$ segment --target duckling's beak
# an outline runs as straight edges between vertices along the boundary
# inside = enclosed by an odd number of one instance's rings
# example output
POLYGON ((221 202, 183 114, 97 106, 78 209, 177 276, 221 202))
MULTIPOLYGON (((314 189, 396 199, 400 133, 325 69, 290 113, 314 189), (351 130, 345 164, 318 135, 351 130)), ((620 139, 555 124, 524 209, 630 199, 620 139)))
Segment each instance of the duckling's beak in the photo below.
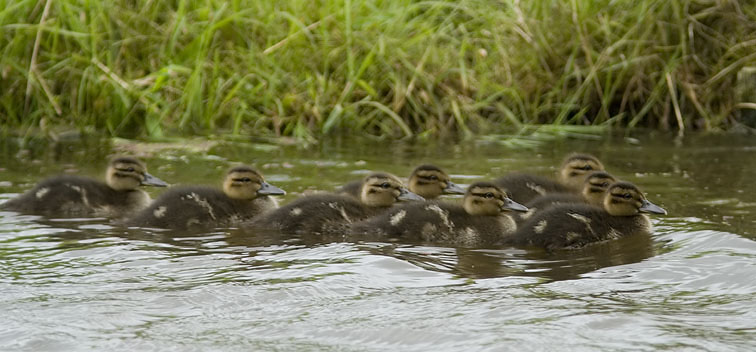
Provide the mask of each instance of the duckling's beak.
POLYGON ((152 175, 146 172, 145 172, 143 176, 143 178, 140 184, 143 185, 155 186, 160 187, 165 187, 169 185, 167 183, 152 175))
POLYGON ((505 198, 505 202, 501 207, 502 211, 511 210, 521 212, 527 212, 528 208, 527 207, 508 198, 505 198))
POLYGON ((258 195, 285 195, 286 193, 285 191, 281 189, 266 182, 262 182, 261 187, 257 192, 258 195))
POLYGON ((408 190, 407 188, 401 187, 400 190, 400 195, 396 198, 400 201, 423 201, 426 200, 422 197, 408 190))
POLYGON ((664 209, 654 204, 649 201, 644 199, 640 208, 639 209, 640 212, 643 212, 657 214, 661 214, 666 215, 667 211, 664 209))
POLYGON ((447 182, 447 187, 443 189, 443 193, 448 194, 465 194, 465 190, 461 187, 450 181, 447 182))

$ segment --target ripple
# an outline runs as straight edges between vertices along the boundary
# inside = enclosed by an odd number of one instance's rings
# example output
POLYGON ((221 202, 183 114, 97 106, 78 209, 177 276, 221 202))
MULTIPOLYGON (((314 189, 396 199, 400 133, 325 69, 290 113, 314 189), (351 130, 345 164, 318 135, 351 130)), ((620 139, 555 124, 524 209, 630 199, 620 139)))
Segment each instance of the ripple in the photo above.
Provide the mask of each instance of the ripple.
MULTIPOLYGON (((14 351, 141 350, 148 351, 237 350, 482 351, 521 350, 631 351, 684 350, 748 351, 756 349, 753 323, 756 319, 756 242, 750 239, 754 223, 752 192, 752 154, 732 162, 742 166, 722 176, 720 164, 709 173, 710 161, 701 161, 694 151, 712 153, 708 149, 662 148, 653 152, 661 157, 637 158, 639 147, 618 145, 608 148, 594 144, 609 161, 606 166, 621 178, 635 181, 670 211, 670 216, 653 218, 656 234, 623 238, 578 250, 550 252, 518 248, 469 249, 382 242, 335 242, 328 240, 249 233, 231 228, 194 234, 144 229, 122 229, 103 219, 54 219, 0 211, 0 314, 0 348, 14 351)), ((286 146, 255 155, 255 164, 265 166, 269 177, 285 189, 332 188, 340 182, 378 167, 406 175, 416 164, 430 162, 444 165, 459 182, 499 175, 525 166, 540 174, 551 175, 564 150, 546 150, 503 157, 499 146, 481 151, 483 158, 471 158, 463 148, 456 159, 432 150, 402 152, 398 149, 360 148, 368 154, 355 156, 350 145, 341 150, 309 148, 289 157, 286 146)), ((23 165, 2 175, 13 175, 0 196, 1 202, 32 186, 34 171, 23 165)), ((192 157, 212 170, 237 160, 227 154, 209 158, 192 157)), ((166 171, 190 159, 183 155, 160 157, 166 171)), ((218 176, 209 172, 205 181, 213 184, 218 176)), ((726 147, 724 158, 739 150, 726 147)))

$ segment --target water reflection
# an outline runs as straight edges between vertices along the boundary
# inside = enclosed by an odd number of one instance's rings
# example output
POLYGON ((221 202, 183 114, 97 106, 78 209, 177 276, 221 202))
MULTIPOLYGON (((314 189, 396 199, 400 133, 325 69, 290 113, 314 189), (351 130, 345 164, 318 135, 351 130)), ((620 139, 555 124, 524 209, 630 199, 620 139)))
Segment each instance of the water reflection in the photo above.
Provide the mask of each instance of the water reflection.
MULTIPOLYGON (((510 276, 531 276, 554 280, 574 279, 585 273, 604 267, 635 263, 654 256, 659 249, 659 245, 649 236, 634 236, 614 241, 600 243, 577 250, 568 250, 549 252, 537 248, 523 249, 506 247, 486 249, 431 247, 420 244, 348 241, 330 239, 315 235, 286 235, 274 232, 253 232, 237 229, 222 229, 204 233, 154 229, 126 228, 108 224, 104 219, 71 219, 49 220, 34 216, 25 216, 26 221, 33 219, 37 230, 44 234, 44 243, 55 244, 56 250, 83 249, 112 245, 114 241, 127 241, 140 244, 140 248, 147 250, 159 250, 174 256, 204 255, 221 253, 241 255, 252 249, 277 247, 281 251, 299 248, 326 246, 332 244, 348 245, 352 250, 372 255, 387 256, 401 260, 423 269, 451 274, 457 277, 476 279, 510 276)), ((8 224, 14 224, 15 215, 10 215, 8 224)), ((37 242, 43 238, 34 238, 37 242)))

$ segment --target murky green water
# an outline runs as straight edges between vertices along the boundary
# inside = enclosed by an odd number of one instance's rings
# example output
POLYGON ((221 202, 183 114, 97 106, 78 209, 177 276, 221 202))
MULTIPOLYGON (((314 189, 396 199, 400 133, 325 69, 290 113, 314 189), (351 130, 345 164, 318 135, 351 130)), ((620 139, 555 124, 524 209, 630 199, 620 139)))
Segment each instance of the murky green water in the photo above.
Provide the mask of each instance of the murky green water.
MULTIPOLYGON (((666 208, 671 215, 653 218, 657 233, 649 237, 632 237, 575 251, 548 253, 511 248, 461 249, 389 243, 329 243, 306 238, 284 238, 229 230, 189 236, 122 229, 97 219, 55 220, 0 211, 0 350, 25 351, 123 350, 180 351, 316 350, 361 351, 557 350, 602 351, 662 350, 743 351, 756 349, 756 163, 756 139, 728 136, 687 138, 678 143, 666 136, 654 138, 548 142, 528 149, 514 149, 492 137, 483 142, 451 142, 431 144, 353 142, 337 141, 309 148, 285 147, 262 143, 229 142, 194 151, 144 149, 117 142, 116 149, 146 152, 150 172, 170 182, 217 184, 231 162, 242 161, 260 168, 270 182, 289 191, 284 203, 309 189, 331 189, 370 170, 384 170, 405 176, 419 163, 436 163, 453 175, 453 181, 464 184, 520 169, 550 175, 565 153, 586 150, 597 155, 612 173, 639 185, 652 201, 666 208)), ((41 177, 67 171, 99 176, 111 149, 95 139, 53 146, 33 142, 21 150, 15 141, 0 142, 0 202, 30 188, 41 177)), ((194 147, 208 147, 208 143, 184 142, 194 147)))

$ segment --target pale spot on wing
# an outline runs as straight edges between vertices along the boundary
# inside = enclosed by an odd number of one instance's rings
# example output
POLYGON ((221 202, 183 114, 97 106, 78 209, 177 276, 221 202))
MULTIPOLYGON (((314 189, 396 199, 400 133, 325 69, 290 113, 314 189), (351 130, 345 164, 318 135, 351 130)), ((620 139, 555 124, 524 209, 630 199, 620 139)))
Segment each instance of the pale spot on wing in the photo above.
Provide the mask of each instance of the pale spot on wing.
POLYGON ((402 210, 391 216, 390 220, 390 224, 393 226, 397 226, 406 215, 406 211, 404 210, 402 210))
POLYGON ((347 215, 345 210, 343 206, 342 206, 336 202, 329 202, 328 205, 331 208, 338 211, 342 217, 347 223, 351 223, 352 222, 348 215, 347 215))
POLYGON ((578 233, 572 232, 568 232, 566 235, 566 239, 568 243, 571 242, 572 242, 580 238, 580 234, 578 233))
POLYGON ((530 182, 526 182, 526 186, 537 193, 541 195, 545 195, 547 193, 545 189, 541 186, 537 184, 530 182))
POLYGON ((153 215, 157 218, 162 218, 165 214, 167 210, 167 207, 165 206, 160 206, 153 211, 153 215))
POLYGON ((46 194, 49 192, 49 188, 45 187, 40 189, 35 194, 37 199, 41 199, 46 194))
MULTIPOLYGON (((214 212, 213 208, 206 199, 201 198, 197 193, 193 192, 186 196, 186 199, 193 200, 198 205, 202 208, 206 210, 208 214, 213 220, 217 220, 215 215, 214 212)), ((198 220, 196 219, 191 219, 194 220, 198 222, 198 220)), ((189 221, 187 224, 189 225, 189 221)))
POLYGON ((533 227, 533 231, 537 234, 540 234, 546 229, 547 225, 547 221, 545 220, 541 220, 533 227))
POLYGON ((421 233, 422 237, 427 240, 432 239, 436 233, 437 229, 435 225, 431 223, 425 223, 422 228, 421 233))
POLYGON ((590 224, 591 223, 591 219, 585 216, 575 213, 568 213, 567 215, 582 222, 586 224, 590 224))
POLYGON ((438 214, 444 226, 451 230, 453 229, 454 225, 450 220, 448 216, 448 212, 442 209, 437 205, 436 204, 427 205, 425 209, 433 212, 438 214))
POLYGON ((620 232, 613 228, 610 228, 610 230, 607 236, 607 239, 618 239, 622 237, 622 235, 620 232))
POLYGON ((523 213, 520 213, 519 215, 522 220, 526 220, 530 218, 533 214, 534 215, 537 210, 536 208, 529 208, 529 210, 523 213))
POLYGON ((72 186, 72 188, 75 187, 79 189, 77 190, 81 193, 82 199, 82 201, 87 208, 91 208, 91 207, 87 194, 86 189, 80 188, 81 187, 72 186))
POLYGON ((293 208, 290 212, 291 215, 294 216, 298 216, 302 214, 302 209, 300 208, 293 208))
POLYGON ((591 223, 591 219, 587 217, 580 214, 574 213, 568 213, 567 215, 581 222, 585 225, 586 229, 587 232, 591 234, 595 234, 593 229, 592 228, 591 223))

